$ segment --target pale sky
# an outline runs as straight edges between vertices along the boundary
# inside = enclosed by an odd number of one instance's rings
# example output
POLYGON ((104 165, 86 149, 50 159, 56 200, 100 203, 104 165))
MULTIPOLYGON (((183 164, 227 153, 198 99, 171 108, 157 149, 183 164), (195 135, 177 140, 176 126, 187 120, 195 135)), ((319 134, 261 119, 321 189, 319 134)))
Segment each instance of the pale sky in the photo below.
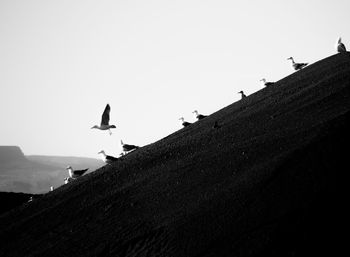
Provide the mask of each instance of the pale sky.
POLYGON ((293 56, 297 62, 314 62, 334 54, 334 45, 339 35, 350 49, 350 0, 344 0, 278 0, 274 1, 190 0, 109 0, 90 1, 86 0, 0 0, 0 145, 19 145, 25 154, 60 155, 98 157, 97 152, 103 149, 112 156, 120 153, 119 141, 142 146, 156 141, 182 128, 178 118, 182 116, 188 121, 194 121, 192 110, 208 115, 240 99, 238 91, 243 90, 247 95, 262 89, 259 80, 264 77, 269 81, 276 81, 292 73, 288 57, 293 56), (111 137, 107 131, 91 130, 92 126, 100 123, 102 113, 107 103, 111 104, 111 123, 117 126, 111 137))

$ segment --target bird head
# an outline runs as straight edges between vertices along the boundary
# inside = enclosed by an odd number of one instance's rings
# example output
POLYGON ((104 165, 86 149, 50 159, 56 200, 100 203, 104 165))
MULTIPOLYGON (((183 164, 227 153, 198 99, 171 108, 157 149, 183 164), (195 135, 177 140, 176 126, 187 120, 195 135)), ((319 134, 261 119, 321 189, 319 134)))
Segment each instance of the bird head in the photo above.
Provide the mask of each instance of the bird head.
POLYGON ((184 122, 184 118, 182 117, 180 117, 179 120, 182 120, 180 121, 184 122))
POLYGON ((94 125, 94 126, 90 128, 93 129, 95 128, 98 129, 100 127, 97 125, 94 125))
POLYGON ((240 94, 241 94, 245 93, 242 91, 237 92, 240 94))
POLYGON ((286 59, 288 60, 293 60, 293 57, 289 57, 289 58, 286 59))
POLYGON ((105 152, 106 151, 102 150, 97 153, 99 154, 105 154, 105 152))
POLYGON ((261 82, 266 83, 266 79, 264 78, 260 79, 260 81, 263 81, 261 82))
POLYGON ((116 128, 116 126, 114 125, 110 125, 110 128, 116 128))
POLYGON ((122 140, 120 140, 121 145, 123 146, 124 144, 122 140))
POLYGON ((341 37, 339 37, 337 42, 339 43, 337 44, 341 44, 341 37))
POLYGON ((66 169, 67 170, 72 169, 72 167, 71 166, 67 166, 66 169))

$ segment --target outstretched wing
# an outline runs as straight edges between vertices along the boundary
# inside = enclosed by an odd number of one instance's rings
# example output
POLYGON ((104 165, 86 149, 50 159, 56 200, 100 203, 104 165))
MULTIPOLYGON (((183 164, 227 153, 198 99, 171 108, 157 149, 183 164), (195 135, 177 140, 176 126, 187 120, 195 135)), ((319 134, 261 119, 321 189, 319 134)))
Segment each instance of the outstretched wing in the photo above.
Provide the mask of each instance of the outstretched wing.
POLYGON ((101 125, 109 125, 110 115, 110 106, 111 105, 107 104, 104 111, 102 116, 101 125))

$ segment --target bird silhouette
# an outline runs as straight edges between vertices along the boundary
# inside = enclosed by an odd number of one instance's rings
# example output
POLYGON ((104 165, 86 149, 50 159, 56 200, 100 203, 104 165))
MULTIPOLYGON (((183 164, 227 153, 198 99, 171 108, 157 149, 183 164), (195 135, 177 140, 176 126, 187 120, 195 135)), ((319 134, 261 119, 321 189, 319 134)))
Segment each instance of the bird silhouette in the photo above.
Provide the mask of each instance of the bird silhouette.
POLYGON ((307 63, 297 63, 295 62, 293 57, 289 57, 288 59, 287 57, 287 60, 291 60, 292 61, 291 65, 293 69, 297 71, 298 70, 300 70, 309 64, 307 63))
POLYGON ((89 168, 80 170, 75 170, 70 166, 69 165, 66 169, 68 170, 69 176, 71 178, 75 179, 83 175, 88 169, 89 168))
POLYGON ((243 99, 247 97, 244 93, 243 91, 240 91, 237 93, 241 94, 241 99, 243 99))
POLYGON ((345 46, 341 41, 341 37, 339 37, 336 44, 336 49, 338 53, 346 52, 346 48, 345 46))
POLYGON ((94 129, 105 130, 109 130, 109 134, 111 135, 112 133, 110 129, 112 128, 116 128, 116 126, 114 125, 109 125, 110 117, 110 111, 111 109, 109 104, 107 104, 104 111, 102 115, 101 124, 99 125, 95 125, 90 129, 94 129))
POLYGON ((179 120, 180 120, 183 127, 186 127, 192 124, 192 123, 185 121, 183 117, 179 118, 179 120))
POLYGON ((197 110, 195 110, 191 113, 195 113, 194 114, 197 120, 200 120, 208 116, 206 115, 199 114, 197 110))
POLYGON ((110 164, 111 164, 117 161, 118 159, 118 158, 108 155, 107 156, 104 150, 102 150, 98 152, 98 154, 102 154, 102 159, 105 163, 110 164))
POLYGON ((267 82, 265 78, 264 78, 260 80, 264 86, 268 87, 273 85, 274 84, 276 83, 274 82, 267 82))
POLYGON ((124 153, 125 154, 133 150, 135 150, 139 148, 139 146, 128 144, 123 143, 122 139, 121 141, 121 145, 124 153))

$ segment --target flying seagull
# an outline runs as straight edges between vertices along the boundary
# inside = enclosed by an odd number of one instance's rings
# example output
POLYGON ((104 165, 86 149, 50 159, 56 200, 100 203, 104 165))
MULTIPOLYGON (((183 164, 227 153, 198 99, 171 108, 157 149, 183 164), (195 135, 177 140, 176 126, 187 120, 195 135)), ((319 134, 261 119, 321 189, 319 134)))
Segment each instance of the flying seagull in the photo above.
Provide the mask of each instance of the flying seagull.
POLYGON ((139 148, 139 146, 128 144, 124 144, 122 140, 121 139, 121 144, 124 154, 126 154, 126 153, 139 148))
POLYGON ((292 58, 294 57, 291 57, 287 58, 287 60, 291 60, 292 61, 292 65, 291 63, 293 69, 297 71, 298 70, 300 70, 309 64, 307 63, 295 63, 294 59, 292 58))
POLYGON ((185 121, 183 117, 179 118, 179 120, 181 120, 183 127, 186 127, 192 124, 192 123, 185 121))
POLYGON ((100 150, 102 151, 98 152, 98 154, 102 154, 102 159, 105 163, 110 164, 111 164, 119 159, 117 158, 112 156, 106 155, 105 151, 104 150, 100 150))
POLYGON ((265 78, 264 78, 260 80, 264 86, 268 87, 273 85, 275 82, 267 82, 265 78))
POLYGON ((87 169, 79 170, 72 170, 74 169, 70 166, 69 165, 66 169, 68 170, 69 176, 70 178, 75 179, 83 175, 88 169, 87 167, 87 169))
POLYGON ((339 37, 339 38, 336 45, 336 49, 338 53, 346 52, 346 48, 345 46, 341 41, 341 37, 339 37))
POLYGON ((246 97, 246 96, 243 91, 240 91, 237 93, 241 94, 241 99, 247 98, 246 97))
POLYGON ((195 113, 194 114, 198 121, 199 120, 200 120, 208 116, 206 115, 199 114, 197 110, 195 110, 191 113, 195 113))
POLYGON ((110 129, 112 128, 116 128, 116 126, 114 125, 109 125, 110 115, 110 111, 111 109, 109 104, 107 104, 104 111, 102 115, 102 118, 100 126, 96 125, 95 125, 90 129, 97 128, 95 129, 105 130, 109 130, 110 136, 112 133, 110 129))

